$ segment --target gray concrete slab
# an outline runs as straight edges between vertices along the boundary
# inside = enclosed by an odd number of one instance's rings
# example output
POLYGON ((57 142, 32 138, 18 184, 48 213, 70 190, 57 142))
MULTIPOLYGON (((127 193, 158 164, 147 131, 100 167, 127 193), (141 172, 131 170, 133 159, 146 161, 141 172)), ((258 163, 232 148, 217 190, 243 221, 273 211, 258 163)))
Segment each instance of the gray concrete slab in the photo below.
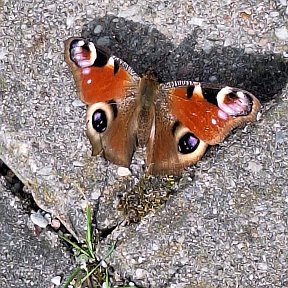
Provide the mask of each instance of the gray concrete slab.
POLYGON ((191 287, 224 287, 270 286, 274 280, 275 287, 288 285, 285 276, 285 253, 287 222, 285 211, 287 195, 287 125, 285 121, 287 106, 287 3, 283 1, 237 1, 130 1, 43 1, 15 1, 2 2, 1 12, 0 73, 1 80, 0 107, 0 157, 31 190, 39 206, 59 217, 71 232, 81 240, 85 232, 83 208, 88 200, 98 206, 97 223, 100 229, 112 228, 126 218, 117 208, 118 196, 130 191, 164 192, 170 189, 175 191, 163 209, 149 214, 137 225, 117 228, 106 241, 120 240, 112 261, 116 269, 146 287, 191 287), (118 56, 125 59, 140 73, 151 65, 163 80, 186 79, 217 82, 245 88, 256 94, 263 102, 263 114, 259 122, 238 130, 222 144, 209 150, 203 160, 183 174, 173 187, 159 178, 142 181, 141 153, 135 157, 132 167, 133 176, 128 180, 117 177, 117 166, 98 158, 90 158, 90 147, 83 131, 85 108, 79 107, 72 78, 63 60, 63 39, 82 34, 109 48, 118 56))
POLYGON ((120 227, 109 236, 110 241, 121 240, 113 256, 113 267, 138 283, 148 287, 287 287, 288 283, 287 257, 288 233, 287 235, 288 171, 287 144, 288 128, 287 124, 288 114, 287 90, 285 90, 282 101, 269 111, 256 127, 247 129, 249 141, 245 140, 231 144, 225 143, 225 151, 221 148, 214 159, 205 159, 205 163, 200 163, 194 179, 188 184, 177 192, 177 197, 172 197, 165 207, 154 214, 146 216, 134 231, 129 227, 120 227), (257 134, 251 133, 251 129, 256 129, 257 134))
POLYGON ((56 287, 51 281, 52 278, 58 275, 67 277, 74 267, 69 253, 65 252, 62 246, 59 246, 59 242, 56 234, 48 231, 44 232, 38 237, 33 236, 32 231, 32 224, 28 214, 23 212, 21 201, 12 195, 10 191, 3 184, 3 178, 1 178, 0 183, 0 250, 0 287, 35 288, 51 288, 56 287))

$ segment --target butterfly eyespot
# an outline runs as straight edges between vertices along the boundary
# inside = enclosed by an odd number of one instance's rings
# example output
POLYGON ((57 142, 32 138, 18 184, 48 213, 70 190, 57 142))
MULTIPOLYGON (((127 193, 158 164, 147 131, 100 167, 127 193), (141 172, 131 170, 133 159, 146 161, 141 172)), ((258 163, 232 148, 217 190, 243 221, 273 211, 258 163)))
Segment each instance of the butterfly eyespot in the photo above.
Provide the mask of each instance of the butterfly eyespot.
POLYGON ((108 122, 107 117, 105 111, 101 109, 98 109, 93 113, 92 118, 92 127, 99 133, 103 133, 107 128, 108 122))
POLYGON ((189 132, 187 133, 179 139, 178 144, 178 151, 182 154, 188 154, 194 152, 197 148, 200 142, 200 140, 194 136, 191 132, 189 132))
POLYGON ((78 67, 85 68, 92 66, 96 61, 98 57, 97 55, 97 51, 95 45, 91 42, 84 41, 83 39, 74 39, 70 44, 70 58, 78 67))

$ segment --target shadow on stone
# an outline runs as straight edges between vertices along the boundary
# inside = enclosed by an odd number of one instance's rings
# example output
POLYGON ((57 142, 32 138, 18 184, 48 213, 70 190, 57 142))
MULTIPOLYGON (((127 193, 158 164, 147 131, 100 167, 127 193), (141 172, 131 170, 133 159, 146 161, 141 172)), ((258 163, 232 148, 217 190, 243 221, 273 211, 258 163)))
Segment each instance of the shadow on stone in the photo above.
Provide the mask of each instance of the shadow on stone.
POLYGON ((175 80, 191 80, 205 82, 213 82, 245 89, 255 94, 262 102, 266 102, 277 96, 285 86, 288 80, 288 66, 284 59, 279 55, 269 54, 246 54, 243 49, 230 47, 224 47, 215 45, 199 52, 196 48, 197 39, 201 32, 201 29, 195 28, 187 38, 176 48, 164 35, 154 28, 122 18, 118 18, 110 15, 103 18, 97 18, 89 23, 83 28, 82 36, 91 40, 97 45, 127 62, 138 74, 144 73, 149 69, 153 69, 157 74, 159 79, 165 82, 175 80))

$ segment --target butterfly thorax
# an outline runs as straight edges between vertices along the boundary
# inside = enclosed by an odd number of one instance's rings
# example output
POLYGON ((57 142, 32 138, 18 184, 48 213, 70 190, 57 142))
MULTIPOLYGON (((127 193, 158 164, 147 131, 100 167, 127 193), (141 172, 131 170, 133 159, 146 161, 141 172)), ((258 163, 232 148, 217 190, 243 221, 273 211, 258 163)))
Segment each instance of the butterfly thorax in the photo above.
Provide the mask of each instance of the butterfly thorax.
POLYGON ((138 123, 137 136, 138 142, 140 146, 146 146, 150 137, 151 129, 154 123, 155 111, 154 101, 159 88, 159 85, 153 73, 147 73, 141 78, 139 86, 138 100, 140 103, 139 107, 140 110, 138 116, 138 123))

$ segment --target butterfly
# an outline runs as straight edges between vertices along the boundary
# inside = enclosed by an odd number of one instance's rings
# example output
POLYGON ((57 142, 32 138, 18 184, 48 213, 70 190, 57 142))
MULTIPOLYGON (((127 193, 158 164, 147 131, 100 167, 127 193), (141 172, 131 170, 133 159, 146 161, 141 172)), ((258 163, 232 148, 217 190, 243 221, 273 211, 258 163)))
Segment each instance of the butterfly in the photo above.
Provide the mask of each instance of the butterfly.
POLYGON ((228 135, 231 130, 242 123, 254 121, 260 108, 260 102, 254 95, 242 89, 190 81, 174 81, 166 83, 159 83, 154 74, 150 71, 140 77, 127 63, 115 56, 111 56, 87 40, 73 37, 65 41, 65 59, 72 72, 80 98, 88 106, 86 119, 87 135, 92 146, 92 155, 100 154, 110 161, 120 166, 129 167, 134 153, 138 146, 146 147, 146 158, 147 172, 151 174, 175 174, 198 161, 204 154, 208 146, 218 144, 228 135))

